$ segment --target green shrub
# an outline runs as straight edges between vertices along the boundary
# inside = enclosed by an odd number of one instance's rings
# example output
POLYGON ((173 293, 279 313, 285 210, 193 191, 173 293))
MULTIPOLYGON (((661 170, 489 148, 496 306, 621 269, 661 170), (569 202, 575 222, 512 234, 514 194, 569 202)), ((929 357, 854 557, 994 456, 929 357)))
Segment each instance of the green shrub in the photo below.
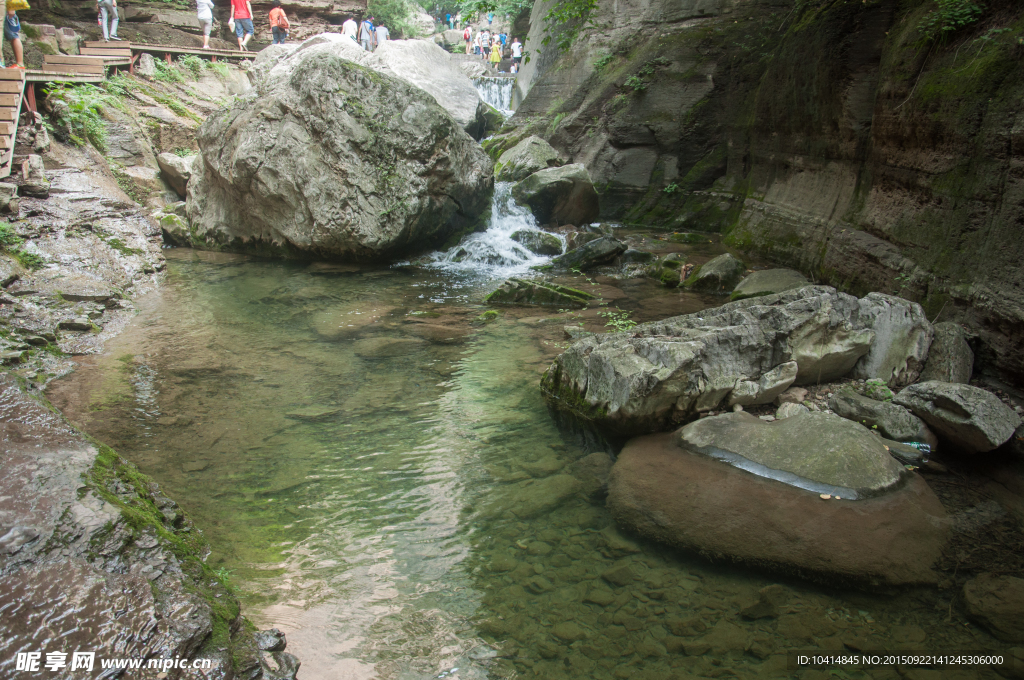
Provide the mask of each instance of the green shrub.
POLYGON ((78 146, 82 146, 88 141, 100 151, 106 150, 106 123, 103 116, 103 109, 108 106, 121 107, 122 103, 116 97, 105 90, 90 84, 70 85, 55 83, 45 90, 47 98, 54 98, 67 104, 67 108, 55 115, 58 125, 52 127, 59 136, 65 136, 66 140, 78 146))
POLYGON ((918 27, 927 40, 940 39, 960 29, 977 22, 984 11, 984 5, 970 0, 936 0, 937 7, 926 15, 920 22, 918 27))

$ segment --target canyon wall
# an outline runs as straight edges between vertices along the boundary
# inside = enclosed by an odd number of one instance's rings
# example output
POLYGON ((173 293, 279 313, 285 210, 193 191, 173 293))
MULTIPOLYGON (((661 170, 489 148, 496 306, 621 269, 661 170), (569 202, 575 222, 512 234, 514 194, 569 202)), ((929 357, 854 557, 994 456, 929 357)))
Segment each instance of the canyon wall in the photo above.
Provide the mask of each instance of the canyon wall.
POLYGON ((538 64, 520 83, 520 107, 499 136, 484 144, 494 155, 526 134, 539 134, 573 161, 585 163, 599 189, 604 219, 658 225, 674 230, 720 232, 731 247, 802 270, 816 281, 836 285, 858 295, 873 289, 921 301, 932 319, 963 321, 975 329, 980 368, 1019 383, 1024 377, 1024 309, 1021 226, 1024 221, 1024 135, 1023 8, 1005 0, 990 2, 978 23, 949 33, 942 41, 925 41, 918 25, 936 3, 922 0, 815 1, 753 0, 670 2, 663 0, 602 0, 578 39, 565 52, 541 44, 547 28, 537 10, 527 48, 538 64))

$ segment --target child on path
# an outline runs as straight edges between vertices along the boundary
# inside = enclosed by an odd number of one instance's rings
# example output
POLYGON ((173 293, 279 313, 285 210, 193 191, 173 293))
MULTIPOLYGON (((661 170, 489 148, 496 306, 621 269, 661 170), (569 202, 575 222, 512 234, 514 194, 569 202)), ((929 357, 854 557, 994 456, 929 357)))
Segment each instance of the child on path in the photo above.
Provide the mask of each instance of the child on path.
POLYGON ((287 29, 291 27, 284 11, 282 8, 280 0, 273 0, 272 5, 273 7, 269 14, 269 20, 271 28, 273 40, 273 44, 284 44, 287 36, 287 29))
POLYGON ((15 58, 16 63, 9 66, 6 68, 25 69, 23 57, 23 48, 19 37, 20 31, 20 21, 15 10, 7 10, 4 22, 4 37, 11 43, 15 58))
POLYGON ((498 64, 502 59, 500 42, 495 38, 492 45, 489 59, 493 67, 496 69, 498 64))

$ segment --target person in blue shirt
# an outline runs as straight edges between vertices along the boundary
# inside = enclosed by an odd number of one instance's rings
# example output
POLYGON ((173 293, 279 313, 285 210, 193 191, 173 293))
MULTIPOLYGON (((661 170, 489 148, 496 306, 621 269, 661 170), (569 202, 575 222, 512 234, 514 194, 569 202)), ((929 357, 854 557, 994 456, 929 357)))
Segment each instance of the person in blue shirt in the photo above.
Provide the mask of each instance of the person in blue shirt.
POLYGON ((448 24, 450 29, 453 28, 452 19, 452 15, 448 12, 445 16, 445 23, 448 24))
POLYGON ((493 12, 489 12, 487 15, 489 26, 492 22, 494 17, 495 16, 493 12))
POLYGON ((501 45, 503 49, 506 47, 507 35, 503 32, 499 34, 499 38, 501 45))

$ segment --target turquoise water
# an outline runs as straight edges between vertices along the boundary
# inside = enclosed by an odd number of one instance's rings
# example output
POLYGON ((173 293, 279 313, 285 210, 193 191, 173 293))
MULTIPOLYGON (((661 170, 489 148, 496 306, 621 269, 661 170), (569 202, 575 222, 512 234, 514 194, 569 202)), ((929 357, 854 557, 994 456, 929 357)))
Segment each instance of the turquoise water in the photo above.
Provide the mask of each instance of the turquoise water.
MULTIPOLYGON (((747 622, 737 612, 758 600, 758 590, 779 582, 771 577, 676 554, 618 533, 608 514, 597 477, 612 461, 593 438, 558 427, 537 389, 540 375, 566 343, 563 325, 605 330, 607 306, 581 312, 506 308, 497 322, 481 323, 482 297, 496 282, 436 269, 283 264, 181 250, 169 252, 167 281, 162 291, 141 301, 142 311, 133 327, 55 388, 54 401, 81 425, 140 466, 189 512, 210 539, 212 567, 230 570, 248 616, 263 627, 276 626, 288 633, 289 650, 302 660, 301 680, 348 678, 585 678, 788 677, 787 649, 841 649, 848 640, 867 640, 873 649, 976 649, 993 645, 988 636, 951 614, 951 592, 907 592, 879 597, 782 582, 780 617, 747 622)), ((710 302, 642 280, 571 277, 564 282, 594 291, 640 321, 698 310, 710 302)), ((869 677, 857 670, 839 677, 869 677)), ((896 677, 891 669, 870 677, 896 677)))

